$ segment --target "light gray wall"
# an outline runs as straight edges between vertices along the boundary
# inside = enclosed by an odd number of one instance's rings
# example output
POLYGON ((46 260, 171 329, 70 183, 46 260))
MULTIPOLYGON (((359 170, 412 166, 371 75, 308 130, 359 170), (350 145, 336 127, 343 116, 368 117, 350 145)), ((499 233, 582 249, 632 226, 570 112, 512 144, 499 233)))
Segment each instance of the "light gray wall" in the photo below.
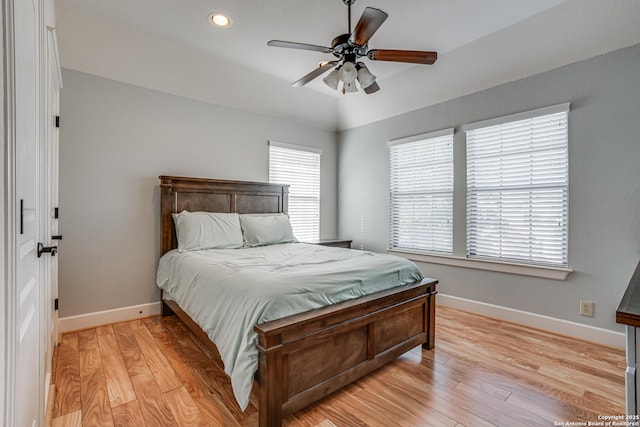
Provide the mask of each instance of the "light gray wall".
POLYGON ((569 264, 574 271, 565 282, 421 263, 423 274, 440 279, 440 292, 469 299, 615 330, 622 330, 615 322, 615 311, 640 256, 640 44, 632 47, 389 119, 341 133, 339 148, 339 236, 354 239, 354 246, 384 252, 388 244, 388 140, 455 126, 454 255, 465 256, 465 138, 461 128, 462 124, 571 101, 569 120, 569 175, 570 181, 569 214, 569 264), (579 299, 595 301, 595 318, 578 316, 579 299))
POLYGON ((63 317, 159 301, 159 293, 155 285, 155 273, 159 251, 159 175, 173 175, 256 181, 268 181, 268 139, 321 148, 321 237, 334 237, 337 233, 337 135, 332 132, 137 87, 64 68, 61 98, 60 163, 60 231, 65 238, 61 241, 59 286, 60 316, 63 317))

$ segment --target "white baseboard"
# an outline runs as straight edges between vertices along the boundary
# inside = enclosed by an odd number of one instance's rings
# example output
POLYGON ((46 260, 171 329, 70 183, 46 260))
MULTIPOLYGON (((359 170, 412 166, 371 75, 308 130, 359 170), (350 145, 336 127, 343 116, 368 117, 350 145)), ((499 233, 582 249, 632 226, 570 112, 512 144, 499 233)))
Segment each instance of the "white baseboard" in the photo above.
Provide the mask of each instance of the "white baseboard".
POLYGON ((44 400, 45 406, 45 415, 51 409, 50 406, 50 402, 51 404, 49 397, 50 397, 51 385, 51 372, 50 372, 46 374, 45 379, 45 388, 44 386, 45 396, 44 400))
MULTIPOLYGON (((436 298, 438 304, 526 326, 588 341, 615 348, 625 349, 625 334, 623 333, 532 313, 439 293, 436 298)), ((59 320, 58 329, 60 333, 78 330, 160 314, 161 302, 151 303, 80 315, 61 318, 59 320)))
POLYGON ((107 324, 121 322, 150 316, 160 314, 161 306, 160 302, 151 303, 125 307, 109 310, 79 315, 60 318, 58 322, 58 332, 62 333, 95 327, 107 324))
POLYGON ((436 300, 437 304, 462 310, 534 328, 599 344, 610 347, 621 349, 625 349, 625 334, 605 329, 537 314, 471 300, 454 296, 438 293, 436 300))

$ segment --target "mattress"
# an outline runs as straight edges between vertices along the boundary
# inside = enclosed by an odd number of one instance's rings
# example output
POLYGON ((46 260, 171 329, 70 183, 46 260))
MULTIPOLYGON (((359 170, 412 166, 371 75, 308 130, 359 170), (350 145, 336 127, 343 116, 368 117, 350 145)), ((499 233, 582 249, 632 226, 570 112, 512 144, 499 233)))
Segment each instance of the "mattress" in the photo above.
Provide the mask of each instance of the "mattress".
POLYGON ((165 254, 160 260, 157 272, 157 285, 164 290, 164 298, 175 301, 207 334, 218 349, 239 406, 244 410, 248 405, 255 372, 258 368, 257 334, 253 330, 254 325, 348 300, 387 289, 421 280, 422 276, 417 266, 404 258, 371 252, 299 243, 290 243, 258 247, 234 249, 218 249, 184 252, 173 250, 165 254))

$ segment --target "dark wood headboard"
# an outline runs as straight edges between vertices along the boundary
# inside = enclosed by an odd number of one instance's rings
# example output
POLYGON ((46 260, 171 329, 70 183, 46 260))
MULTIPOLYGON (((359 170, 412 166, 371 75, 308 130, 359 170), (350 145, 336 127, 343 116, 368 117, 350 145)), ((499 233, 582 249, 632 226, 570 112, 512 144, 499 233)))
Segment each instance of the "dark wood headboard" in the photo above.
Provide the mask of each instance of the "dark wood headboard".
POLYGON ((176 247, 177 243, 172 214, 185 210, 190 211, 222 212, 229 213, 288 213, 288 193, 289 185, 211 179, 168 176, 160 176, 161 198, 161 255, 176 247))

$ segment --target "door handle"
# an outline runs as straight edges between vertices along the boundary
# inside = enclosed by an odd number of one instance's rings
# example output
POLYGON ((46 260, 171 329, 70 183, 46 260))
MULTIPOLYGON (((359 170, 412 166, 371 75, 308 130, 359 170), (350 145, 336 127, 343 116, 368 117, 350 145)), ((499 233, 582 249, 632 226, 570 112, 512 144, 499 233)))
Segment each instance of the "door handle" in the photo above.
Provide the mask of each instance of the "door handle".
POLYGON ((42 243, 38 243, 37 246, 37 255, 39 259, 41 257, 43 253, 51 253, 52 256, 55 256, 59 247, 55 246, 45 247, 42 243))
POLYGON ((63 235, 52 235, 51 238, 53 240, 62 240, 63 235))

